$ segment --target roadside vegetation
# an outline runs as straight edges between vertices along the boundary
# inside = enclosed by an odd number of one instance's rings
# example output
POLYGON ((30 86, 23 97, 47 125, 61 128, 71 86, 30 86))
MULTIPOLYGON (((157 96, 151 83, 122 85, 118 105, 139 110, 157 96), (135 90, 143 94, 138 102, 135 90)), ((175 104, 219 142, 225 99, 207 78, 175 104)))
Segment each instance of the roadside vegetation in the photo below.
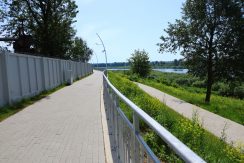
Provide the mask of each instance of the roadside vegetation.
POLYGON ((137 74, 142 77, 145 77, 149 75, 151 71, 151 68, 149 59, 148 55, 150 55, 144 50, 135 50, 134 53, 131 54, 131 58, 128 59, 130 66, 131 72, 137 74))
MULTIPOLYGON (((200 156, 208 162, 219 162, 223 163, 236 162, 244 162, 244 155, 242 147, 236 148, 225 143, 225 136, 219 139, 203 129, 200 122, 198 121, 197 112, 193 117, 192 121, 185 118, 181 115, 169 108, 158 100, 150 96, 140 89, 138 86, 128 79, 128 76, 122 73, 109 72, 109 78, 113 85, 122 93, 152 117, 184 143, 200 156)), ((140 128, 148 145, 151 147, 154 152, 162 161, 171 162, 182 162, 157 135, 149 129, 145 124, 141 123, 140 128)), ((130 120, 132 119, 131 111, 125 104, 120 102, 120 106, 130 120)))
POLYGON ((146 78, 142 78, 135 74, 133 74, 128 71, 126 77, 131 80, 139 82, 150 86, 190 103, 198 106, 209 111, 236 122, 244 125, 244 99, 243 101, 244 93, 244 85, 243 83, 232 88, 228 85, 223 82, 216 82, 213 86, 213 93, 211 103, 207 103, 204 101, 206 90, 206 82, 197 77, 195 77, 189 74, 184 74, 166 73, 154 71, 146 78))

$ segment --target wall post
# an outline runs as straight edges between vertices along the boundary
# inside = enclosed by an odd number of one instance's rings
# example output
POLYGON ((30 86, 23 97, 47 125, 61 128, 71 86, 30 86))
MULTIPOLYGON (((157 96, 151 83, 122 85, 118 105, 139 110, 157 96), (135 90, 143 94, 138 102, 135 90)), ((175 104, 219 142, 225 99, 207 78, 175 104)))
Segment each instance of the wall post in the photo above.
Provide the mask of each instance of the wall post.
POLYGON ((45 66, 44 65, 45 59, 43 56, 41 59, 41 65, 42 69, 41 67, 42 71, 41 70, 42 76, 41 74, 42 77, 42 82, 43 90, 47 90, 46 85, 45 71, 45 66))
POLYGON ((7 103, 7 104, 11 105, 12 103, 11 97, 9 77, 9 69, 8 65, 10 64, 8 64, 9 58, 9 54, 6 52, 4 52, 2 56, 3 56, 3 61, 2 59, 3 67, 2 65, 3 71, 3 82, 4 96, 5 100, 7 103))

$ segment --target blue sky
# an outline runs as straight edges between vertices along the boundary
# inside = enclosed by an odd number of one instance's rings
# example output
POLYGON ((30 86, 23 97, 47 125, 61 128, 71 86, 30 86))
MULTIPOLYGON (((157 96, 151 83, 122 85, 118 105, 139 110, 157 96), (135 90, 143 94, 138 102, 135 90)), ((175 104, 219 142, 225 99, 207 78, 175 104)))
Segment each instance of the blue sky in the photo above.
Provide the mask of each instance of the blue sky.
MULTIPOLYGON (((77 16, 77 22, 74 26, 77 31, 77 35, 87 41, 89 47, 91 47, 97 55, 99 63, 105 63, 105 58, 103 52, 102 54, 103 47, 95 44, 100 42, 96 34, 97 33, 100 35, 106 47, 108 58, 108 62, 124 62, 129 58, 135 49, 145 49, 149 54, 150 61, 167 61, 182 58, 179 54, 176 55, 168 53, 161 54, 157 52, 159 48, 156 44, 160 42, 160 36, 165 33, 163 30, 168 27, 168 22, 174 22, 175 19, 180 18, 182 4, 185 0, 155 0, 151 1, 147 0, 123 0, 119 1, 115 0, 75 0, 79 8, 79 12, 77 16)), ((90 62, 97 62, 94 54, 90 62)))

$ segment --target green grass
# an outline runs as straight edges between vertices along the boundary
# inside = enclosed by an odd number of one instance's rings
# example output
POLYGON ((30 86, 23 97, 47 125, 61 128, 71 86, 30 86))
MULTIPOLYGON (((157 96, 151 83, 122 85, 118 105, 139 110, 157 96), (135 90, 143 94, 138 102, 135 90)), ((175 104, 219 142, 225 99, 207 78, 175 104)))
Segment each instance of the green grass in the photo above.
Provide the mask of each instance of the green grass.
POLYGON ((146 79, 138 78, 138 82, 145 84, 160 90, 171 95, 181 99, 185 101, 198 106, 209 111, 236 122, 241 124, 244 125, 244 100, 229 97, 225 97, 213 94, 212 94, 211 98, 211 102, 208 104, 204 102, 205 96, 205 91, 204 91, 200 88, 189 87, 187 88, 176 86, 177 87, 172 86, 169 86, 160 82, 150 79, 146 79))
MULTIPOLYGON (((128 98, 141 108, 148 114, 156 120, 163 126, 178 138, 195 152, 208 162, 219 162, 223 163, 236 162, 244 162, 244 155, 241 150, 241 148, 237 149, 227 144, 222 140, 216 137, 203 129, 201 125, 198 121, 195 115, 192 121, 185 118, 181 115, 169 108, 158 100, 150 96, 133 83, 126 78, 127 76, 120 73, 109 72, 109 79, 114 86, 122 93, 128 98)), ((148 144, 153 150, 156 155, 163 161, 170 162, 181 162, 181 160, 176 156, 173 153, 165 143, 153 132, 149 130, 145 124, 141 123, 140 128, 143 133, 145 139, 148 144)), ((130 120, 132 119, 131 111, 125 104, 120 102, 120 106, 130 120)))
MULTIPOLYGON (((14 114, 20 111, 26 107, 33 104, 38 101, 57 91, 65 87, 67 85, 63 84, 59 86, 50 90, 41 92, 41 93, 35 96, 28 98, 22 99, 22 100, 11 105, 8 105, 0 108, 0 122, 14 114)), ((74 80, 76 81, 80 80, 88 76, 87 74, 87 76, 74 80)))

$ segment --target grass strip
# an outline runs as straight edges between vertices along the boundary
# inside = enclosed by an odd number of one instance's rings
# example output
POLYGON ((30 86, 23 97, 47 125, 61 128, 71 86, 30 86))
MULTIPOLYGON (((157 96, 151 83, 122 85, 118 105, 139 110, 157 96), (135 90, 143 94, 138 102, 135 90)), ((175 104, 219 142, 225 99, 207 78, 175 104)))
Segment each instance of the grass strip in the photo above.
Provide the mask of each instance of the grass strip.
POLYGON ((216 95, 213 94, 211 97, 211 101, 210 103, 206 103, 204 102, 205 94, 203 93, 193 93, 183 88, 177 88, 170 86, 165 85, 149 79, 139 79, 138 82, 152 87, 169 94, 185 101, 198 106, 204 109, 214 113, 231 120, 243 125, 244 125, 244 110, 243 108, 244 104, 244 100, 236 99, 228 97, 223 97, 216 95))
MULTIPOLYGON (((152 97, 143 91, 135 84, 127 79, 125 75, 121 74, 122 73, 109 72, 109 79, 114 86, 122 93, 157 121, 190 148, 200 156, 208 162, 219 162, 223 163, 236 162, 244 162, 243 146, 236 148, 225 143, 224 141, 225 137, 224 136, 220 139, 216 137, 202 128, 201 124, 198 120, 197 115, 193 115, 193 120, 191 121, 185 118, 168 107, 155 98, 152 97)), ((142 123, 141 130, 143 132, 144 138, 148 144, 154 152, 162 161, 171 162, 182 162, 179 158, 172 154, 172 153, 167 146, 157 135, 146 128, 142 123)), ((130 120, 132 116, 130 109, 122 102, 120 106, 130 120)))
POLYGON ((188 79, 188 81, 196 79, 190 75, 183 74, 165 73, 161 72, 153 71, 150 76, 153 76, 148 78, 142 78, 136 75, 130 74, 126 75, 125 77, 133 81, 136 81, 141 83, 152 87, 171 95, 176 97, 187 102, 195 105, 226 118, 236 122, 240 124, 244 125, 244 100, 239 99, 231 97, 224 97, 216 94, 214 90, 211 96, 211 103, 206 103, 204 102, 206 89, 190 86, 184 86, 176 84, 176 80, 184 80, 188 79))

